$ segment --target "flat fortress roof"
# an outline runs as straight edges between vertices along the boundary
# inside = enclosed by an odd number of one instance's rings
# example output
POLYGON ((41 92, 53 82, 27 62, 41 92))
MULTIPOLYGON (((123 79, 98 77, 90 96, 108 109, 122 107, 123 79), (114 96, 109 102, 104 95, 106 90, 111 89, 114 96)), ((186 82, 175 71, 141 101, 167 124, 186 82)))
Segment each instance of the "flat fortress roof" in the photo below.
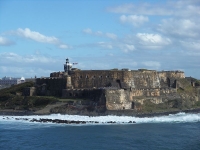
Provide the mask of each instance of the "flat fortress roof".
POLYGON ((86 71, 96 71, 100 72, 105 71, 129 71, 140 72, 145 71, 156 72, 156 70, 136 70, 122 69, 120 70, 116 69, 113 69, 109 70, 70 70, 75 72, 78 71, 76 72, 81 71, 81 72, 86 71))

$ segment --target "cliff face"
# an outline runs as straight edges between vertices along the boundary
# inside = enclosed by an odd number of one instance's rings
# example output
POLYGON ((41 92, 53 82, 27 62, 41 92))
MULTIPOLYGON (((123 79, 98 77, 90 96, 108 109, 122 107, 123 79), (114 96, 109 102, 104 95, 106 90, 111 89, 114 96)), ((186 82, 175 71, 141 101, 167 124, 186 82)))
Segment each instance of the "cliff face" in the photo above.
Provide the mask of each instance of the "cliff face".
POLYGON ((139 112, 154 112, 158 111, 161 112, 166 111, 181 110, 195 108, 200 106, 199 99, 200 101, 199 93, 200 89, 198 88, 193 90, 195 91, 193 92, 188 93, 184 92, 175 92, 175 91, 163 94, 159 96, 153 94, 149 96, 142 95, 140 96, 133 96, 133 92, 121 89, 122 90, 106 90, 106 106, 107 110, 127 110, 131 109, 135 110, 139 112), (197 90, 198 94, 196 92, 197 90))

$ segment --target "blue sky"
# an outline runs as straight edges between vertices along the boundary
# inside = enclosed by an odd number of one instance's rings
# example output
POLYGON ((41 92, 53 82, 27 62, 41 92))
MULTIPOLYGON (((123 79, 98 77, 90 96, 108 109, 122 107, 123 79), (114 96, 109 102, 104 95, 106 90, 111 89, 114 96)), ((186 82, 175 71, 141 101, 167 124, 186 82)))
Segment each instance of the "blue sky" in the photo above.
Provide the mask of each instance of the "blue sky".
POLYGON ((136 70, 142 68, 157 70, 180 70, 184 71, 186 76, 192 76, 200 79, 200 10, 200 0, 171 0, 173 1, 145 0, 141 1, 137 0, 104 0, 100 1, 94 0, 58 0, 0 0, 0 78, 6 76, 20 77, 49 76, 50 73, 56 71, 62 71, 66 58, 69 58, 72 63, 77 61, 78 65, 74 66, 83 70, 98 69, 128 68, 132 70, 136 70))

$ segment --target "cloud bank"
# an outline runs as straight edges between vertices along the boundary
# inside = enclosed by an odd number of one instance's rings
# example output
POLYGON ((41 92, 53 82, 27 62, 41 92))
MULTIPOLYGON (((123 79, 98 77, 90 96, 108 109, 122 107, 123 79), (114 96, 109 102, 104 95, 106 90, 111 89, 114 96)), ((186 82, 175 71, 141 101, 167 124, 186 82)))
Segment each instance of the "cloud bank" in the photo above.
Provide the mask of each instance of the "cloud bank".
POLYGON ((1 36, 0 37, 0 46, 10 46, 16 44, 14 42, 8 39, 1 36))
POLYGON ((55 45, 60 48, 62 49, 66 49, 70 47, 69 46, 65 44, 57 38, 53 36, 46 36, 38 32, 34 31, 32 31, 28 28, 23 29, 19 28, 17 30, 12 32, 13 33, 18 36, 28 39, 38 42, 42 43, 46 43, 55 45))

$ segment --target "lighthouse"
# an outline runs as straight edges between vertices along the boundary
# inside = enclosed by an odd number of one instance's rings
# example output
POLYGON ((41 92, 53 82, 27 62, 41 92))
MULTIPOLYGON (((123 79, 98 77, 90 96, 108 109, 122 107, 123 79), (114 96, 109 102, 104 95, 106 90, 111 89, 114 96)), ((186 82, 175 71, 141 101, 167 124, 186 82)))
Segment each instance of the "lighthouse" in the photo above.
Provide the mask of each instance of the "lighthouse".
POLYGON ((67 73, 69 73, 70 69, 71 71, 72 66, 73 65, 69 63, 69 59, 67 57, 66 62, 66 64, 64 64, 64 71, 67 73))

